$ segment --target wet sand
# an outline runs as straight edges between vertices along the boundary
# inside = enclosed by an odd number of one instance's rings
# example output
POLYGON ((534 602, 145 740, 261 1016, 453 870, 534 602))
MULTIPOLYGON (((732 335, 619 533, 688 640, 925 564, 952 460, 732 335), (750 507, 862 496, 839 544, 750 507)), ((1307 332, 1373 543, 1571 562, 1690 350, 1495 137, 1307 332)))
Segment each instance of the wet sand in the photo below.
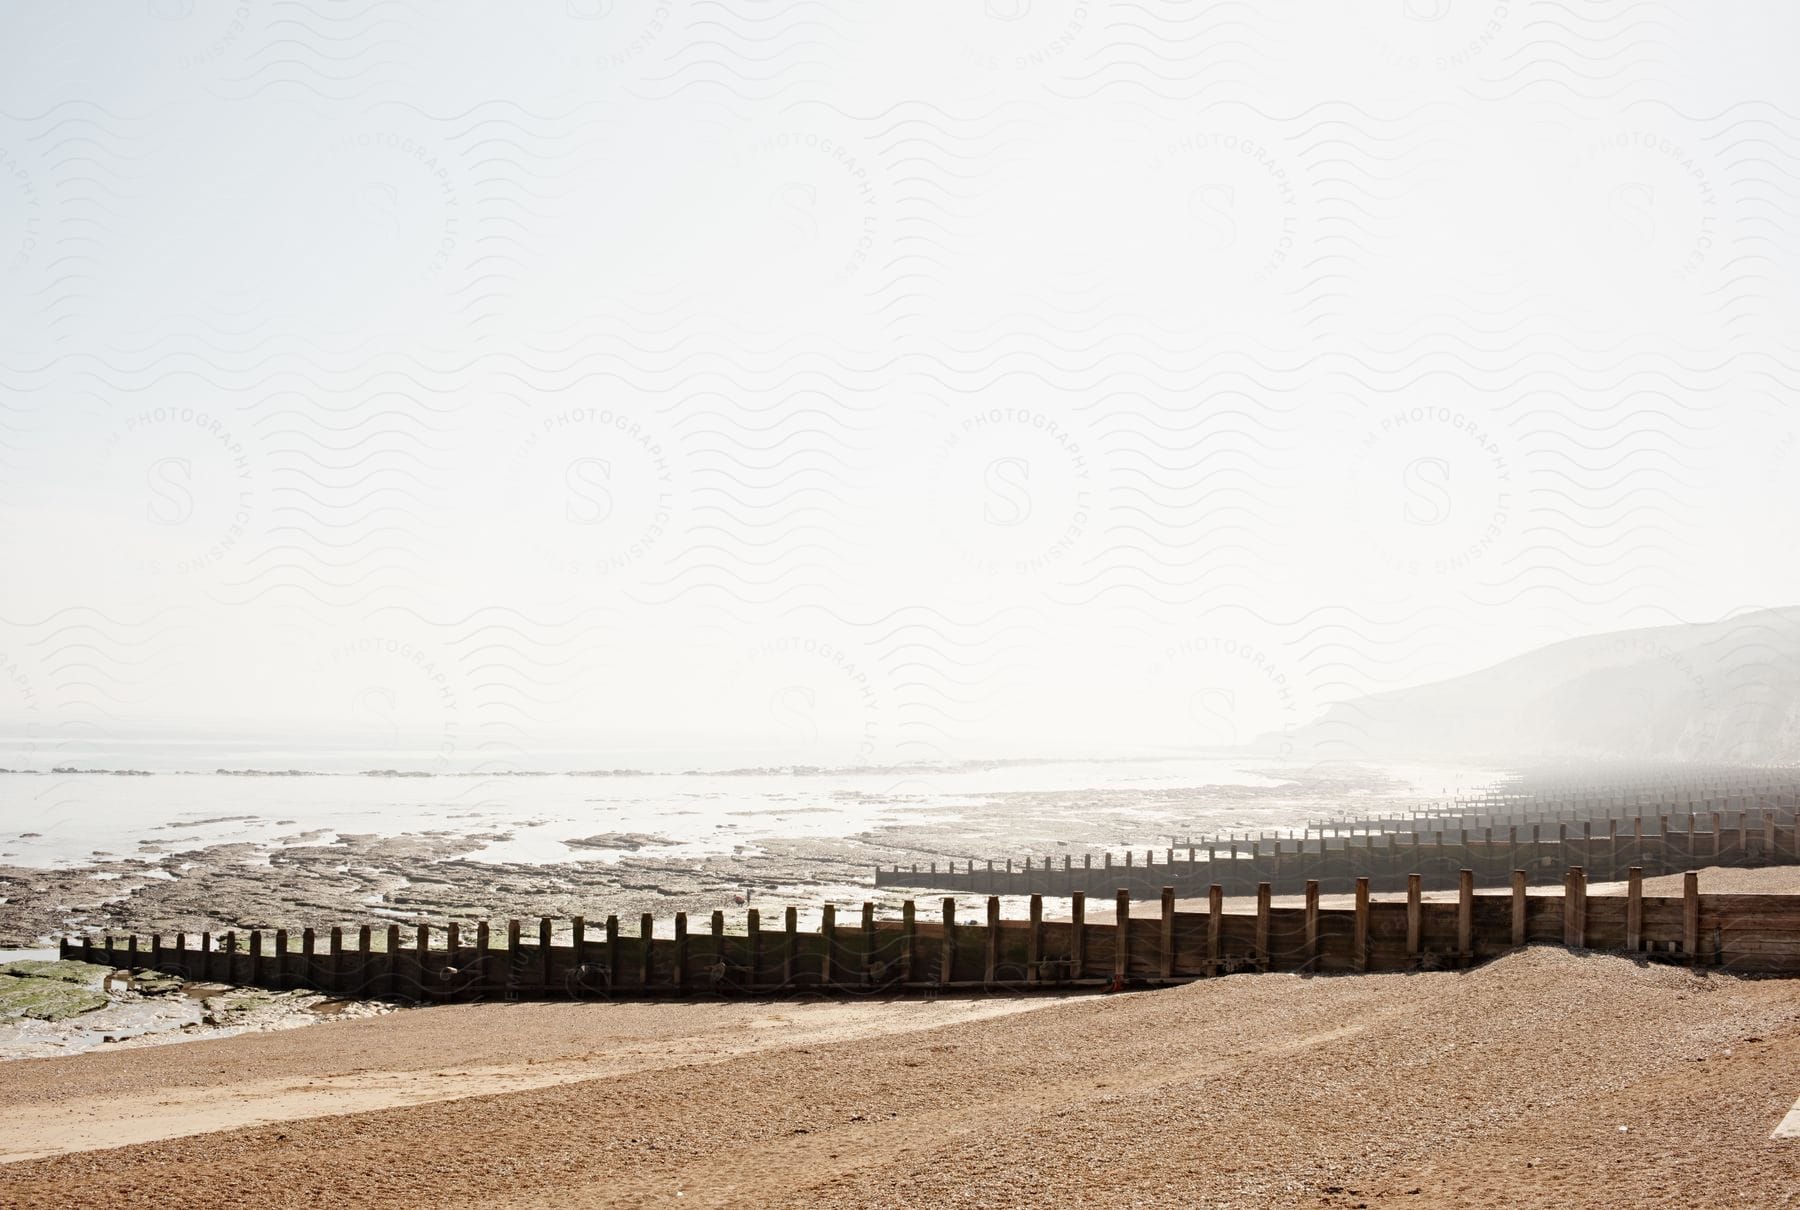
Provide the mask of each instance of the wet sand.
POLYGON ((1244 975, 1164 991, 1045 1000, 695 1005, 484 1005, 435 1008, 284 1033, 9 1065, 0 1093, 0 1145, 13 1156, 201 1129, 204 1133, 83 1151, 0 1165, 0 1203, 21 1208, 108 1203, 120 1196, 192 1206, 1010 1206, 1014 1205, 1433 1206, 1783 1206, 1800 1185, 1800 1141, 1768 1137, 1800 1092, 1800 981, 1754 981, 1537 947, 1470 971, 1352 977, 1244 975))

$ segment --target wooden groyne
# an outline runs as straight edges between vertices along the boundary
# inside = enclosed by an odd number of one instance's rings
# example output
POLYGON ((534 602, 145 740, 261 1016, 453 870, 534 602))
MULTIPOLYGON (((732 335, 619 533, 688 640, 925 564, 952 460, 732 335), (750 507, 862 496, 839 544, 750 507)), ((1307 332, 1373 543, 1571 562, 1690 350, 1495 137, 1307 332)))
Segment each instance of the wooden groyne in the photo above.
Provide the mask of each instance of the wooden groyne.
POLYGON ((1420 831, 1615 819, 1627 822, 1636 817, 1724 814, 1729 819, 1770 809, 1791 817, 1800 801, 1800 770, 1774 767, 1750 768, 1667 765, 1652 769, 1611 768, 1603 774, 1589 771, 1572 775, 1529 774, 1508 778, 1487 791, 1385 817, 1309 821, 1310 830, 1331 833, 1374 830, 1420 831))
POLYGON ((1568 869, 1557 893, 1529 894, 1527 871, 1514 871, 1506 893, 1477 894, 1473 869, 1457 872, 1455 902, 1426 902, 1422 873, 1405 877, 1405 900, 1375 901, 1368 877, 1354 880, 1352 908, 1320 908, 1320 882, 1306 882, 1304 907, 1272 907, 1272 884, 1257 885, 1254 912, 1225 912, 1223 884, 1206 887, 1207 911, 1176 911, 1176 888, 1162 888, 1160 917, 1131 917, 1129 891, 1115 891, 1111 923, 1089 920, 1087 895, 1072 895, 1069 920, 1045 920, 1042 894, 1030 896, 1028 920, 1003 920, 998 896, 986 899, 984 923, 959 922, 964 908, 951 896, 927 919, 907 900, 898 919, 878 919, 872 903, 844 921, 827 905, 819 930, 801 932, 791 907, 779 928, 765 929, 752 909, 741 932, 727 932, 723 912, 713 912, 707 932, 690 932, 685 914, 674 916, 674 937, 658 937, 648 913, 628 932, 614 916, 592 933, 581 918, 570 920, 565 939, 549 917, 531 935, 515 920, 496 938, 483 923, 470 936, 457 926, 341 930, 184 936, 66 937, 61 956, 129 970, 151 969, 195 981, 427 1002, 538 998, 729 997, 807 993, 854 995, 1163 985, 1253 970, 1319 973, 1413 970, 1465 966, 1531 943, 1562 944, 1745 973, 1800 975, 1800 896, 1702 895, 1691 871, 1680 897, 1645 896, 1640 868, 1629 869, 1626 894, 1590 897, 1586 870, 1568 869))
POLYGON ((1505 885, 1515 869, 1538 876, 1580 865, 1593 880, 1620 881, 1633 866, 1657 875, 1710 866, 1748 867, 1800 863, 1800 833, 1792 810, 1740 811, 1623 817, 1443 830, 1369 828, 1355 833, 1296 838, 1260 838, 1112 854, 1034 858, 932 862, 876 867, 874 885, 1005 896, 1107 894, 1121 888, 1136 898, 1154 898, 1168 885, 1185 899, 1220 884, 1228 895, 1248 894, 1266 883, 1278 894, 1297 894, 1314 881, 1331 891, 1348 891, 1361 879, 1378 891, 1402 890, 1415 874, 1428 889, 1454 888, 1462 870, 1472 870, 1479 886, 1505 885))

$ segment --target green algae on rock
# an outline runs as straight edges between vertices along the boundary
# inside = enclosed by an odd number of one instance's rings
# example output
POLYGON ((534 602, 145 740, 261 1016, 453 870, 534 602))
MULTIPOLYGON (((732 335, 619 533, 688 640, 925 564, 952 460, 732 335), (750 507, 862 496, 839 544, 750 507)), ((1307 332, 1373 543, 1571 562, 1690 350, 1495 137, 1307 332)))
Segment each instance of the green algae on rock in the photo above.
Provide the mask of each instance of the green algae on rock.
POLYGON ((46 1021, 59 1021, 104 1007, 110 1002, 104 993, 55 978, 0 974, 0 1020, 23 1017, 46 1021))
POLYGON ((71 960, 21 960, 0 964, 0 975, 48 979, 84 985, 96 985, 113 969, 106 966, 71 960))

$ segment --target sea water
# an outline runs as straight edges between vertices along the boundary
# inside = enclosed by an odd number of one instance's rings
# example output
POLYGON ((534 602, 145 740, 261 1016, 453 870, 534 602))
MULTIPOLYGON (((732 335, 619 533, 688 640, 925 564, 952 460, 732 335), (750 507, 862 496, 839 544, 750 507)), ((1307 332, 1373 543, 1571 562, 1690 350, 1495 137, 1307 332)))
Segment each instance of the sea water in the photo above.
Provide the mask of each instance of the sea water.
MULTIPOLYGON (((288 844, 328 842, 334 834, 401 835, 424 832, 490 836, 472 859, 528 863, 618 859, 628 851, 644 857, 698 858, 741 850, 768 838, 848 837, 929 813, 938 826, 1007 794, 1046 795, 1071 802, 1105 795, 1120 840, 1135 847, 1162 847, 1178 832, 1297 829, 1327 807, 1306 782, 1319 771, 1244 756, 961 763, 948 766, 814 771, 759 769, 604 772, 455 772, 415 775, 323 770, 278 775, 171 770, 182 757, 137 763, 164 765, 160 772, 0 772, 0 863, 29 866, 84 864, 137 855, 144 844, 177 851, 238 842, 264 853, 288 844), (1207 791, 1191 815, 1170 806, 1170 792, 1207 791), (610 834, 628 838, 615 848, 568 845, 569 840, 610 834), (1134 791, 1161 805, 1135 811, 1134 791)), ((1339 813, 1362 814, 1390 801, 1444 798, 1491 782, 1491 771, 1434 767, 1361 769, 1362 781, 1381 788, 1350 793, 1335 802, 1339 813)), ((289 767, 264 758, 263 770, 289 767)))

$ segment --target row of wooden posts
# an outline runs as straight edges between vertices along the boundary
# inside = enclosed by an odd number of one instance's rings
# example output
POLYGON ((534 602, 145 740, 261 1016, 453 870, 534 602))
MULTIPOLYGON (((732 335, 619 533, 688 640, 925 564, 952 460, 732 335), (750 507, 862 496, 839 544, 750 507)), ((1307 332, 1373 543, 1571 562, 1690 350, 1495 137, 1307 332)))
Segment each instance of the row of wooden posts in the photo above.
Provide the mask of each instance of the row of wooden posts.
POLYGON ((1515 871, 1509 893, 1476 895, 1474 871, 1461 870, 1455 903, 1426 902, 1420 875, 1408 877, 1405 902, 1374 902, 1367 878, 1356 880, 1352 908, 1321 908, 1319 883, 1307 883, 1302 908, 1274 908, 1270 883, 1257 887, 1255 914, 1225 913, 1223 886, 1209 887, 1206 911, 1177 912, 1175 888, 1162 889, 1160 919, 1132 919, 1130 892, 1117 890, 1113 924, 1088 922, 1084 893, 1070 897, 1070 920, 1045 920, 1042 895, 1031 895, 1029 921, 1003 921, 999 897, 987 898, 985 925, 958 924, 955 897, 942 900, 942 922, 920 919, 909 899, 898 921, 878 918, 867 903, 857 924, 843 927, 828 904, 817 932, 801 932, 792 907, 780 932, 764 932, 753 909, 743 933, 726 933, 723 912, 712 913, 710 935, 691 935, 685 913, 675 915, 673 938, 655 938, 653 916, 643 914, 636 937, 623 933, 615 916, 592 938, 581 918, 572 919, 568 944, 557 944, 551 918, 542 918, 531 941, 517 920, 507 923, 504 948, 495 948, 485 922, 468 938, 458 926, 389 925, 380 949, 370 926, 357 929, 352 949, 340 928, 329 929, 323 950, 313 929, 304 929, 296 951, 286 930, 276 930, 268 950, 262 930, 251 930, 243 948, 235 931, 198 940, 104 936, 63 939, 62 956, 127 969, 153 969, 196 981, 428 1001, 504 998, 730 995, 797 992, 868 993, 1138 985, 1190 981, 1240 970, 1313 972, 1392 971, 1466 965, 1532 942, 1617 950, 1752 972, 1800 974, 1800 896, 1699 895, 1697 875, 1687 874, 1683 897, 1643 896, 1641 869, 1632 869, 1626 896, 1588 896, 1586 871, 1573 867, 1558 894, 1529 895, 1526 871, 1515 871))
MULTIPOLYGON (((1425 832, 1620 819, 1722 815, 1735 826, 1740 816, 1772 811, 1789 821, 1800 807, 1800 770, 1776 767, 1706 767, 1685 764, 1637 771, 1592 771, 1576 776, 1540 771, 1505 777, 1490 788, 1448 801, 1409 806, 1389 814, 1309 819, 1304 828, 1306 835, 1341 836, 1373 831, 1425 832)), ((1194 842, 1172 837, 1174 848, 1194 842)))
MULTIPOLYGON (((1639 817, 1662 825, 1661 820, 1680 821, 1689 816, 1733 828, 1743 827, 1769 812, 1790 823, 1796 812, 1796 795, 1790 792, 1729 799, 1631 804, 1604 801, 1531 804, 1512 802, 1474 803, 1397 815, 1307 821, 1302 830, 1305 835, 1340 838, 1371 832, 1455 832, 1463 830, 1607 822, 1616 819, 1620 828, 1639 817)), ((1177 841, 1176 848, 1190 842, 1177 841)))
POLYGON ((1769 807, 1792 810, 1800 793, 1800 769, 1789 767, 1740 767, 1708 768, 1683 763, 1637 777, 1610 771, 1598 778, 1546 776, 1542 773, 1508 776, 1487 789, 1443 803, 1434 803, 1413 809, 1420 815, 1455 814, 1472 807, 1532 811, 1568 810, 1581 813, 1574 817, 1604 817, 1610 811, 1626 816, 1637 813, 1695 811, 1701 804, 1758 809, 1769 807))
POLYGON ((1708 830, 1698 829, 1699 816, 1688 816, 1686 829, 1671 828, 1669 816, 1649 820, 1659 830, 1646 833, 1644 819, 1591 821, 1459 832, 1369 833, 1334 845, 1318 839, 1298 849, 1294 842, 1249 841, 1166 850, 1159 865, 1156 850, 1143 850, 1141 864, 1127 851, 1117 863, 1112 855, 1063 856, 1059 867, 1051 858, 977 862, 916 863, 875 869, 875 885, 1004 895, 1104 893, 1121 886, 1137 897, 1153 897, 1169 884, 1185 897, 1217 882, 1231 894, 1245 894, 1266 881, 1280 894, 1300 893, 1305 884, 1316 880, 1333 889, 1349 889, 1362 877, 1381 890, 1399 890, 1410 876, 1421 875, 1428 890, 1453 887, 1460 869, 1474 869, 1481 884, 1503 884, 1514 868, 1537 874, 1579 865, 1597 880, 1618 881, 1634 866, 1657 876, 1707 865, 1744 867, 1800 862, 1800 825, 1769 810, 1758 817, 1741 816, 1732 828, 1716 813, 1708 830))

